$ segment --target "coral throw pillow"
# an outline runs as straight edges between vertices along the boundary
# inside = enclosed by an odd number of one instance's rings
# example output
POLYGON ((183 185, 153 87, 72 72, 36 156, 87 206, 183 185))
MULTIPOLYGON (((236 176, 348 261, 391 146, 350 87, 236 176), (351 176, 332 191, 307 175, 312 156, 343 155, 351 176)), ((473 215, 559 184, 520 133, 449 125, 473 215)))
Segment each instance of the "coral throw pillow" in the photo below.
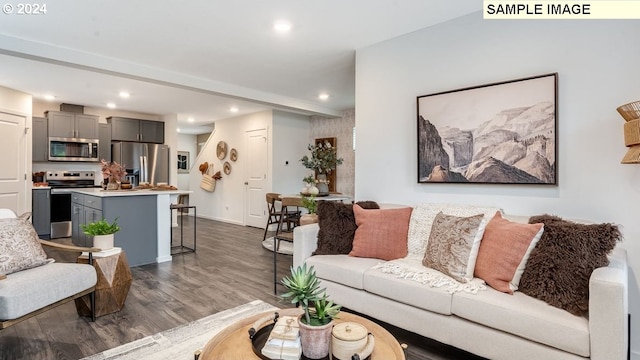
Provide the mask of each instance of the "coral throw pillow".
POLYGON ((475 276, 482 279, 490 286, 499 291, 512 294, 517 284, 512 284, 518 268, 525 257, 532 249, 531 243, 535 239, 539 239, 543 231, 543 223, 525 224, 513 222, 502 218, 501 212, 497 212, 487 225, 480 246, 474 272, 475 276))
POLYGON ((557 217, 549 215, 543 215, 530 218, 529 222, 544 222, 545 230, 541 239, 536 247, 532 252, 521 280, 520 291, 578 316, 588 313, 589 293, 589 280, 592 273, 596 268, 607 266, 609 261, 607 256, 621 239, 621 233, 616 225, 606 223, 602 224, 580 224, 563 220, 557 217))
POLYGON ((457 281, 465 283, 473 279, 473 271, 481 239, 483 235, 484 229, 481 225, 484 215, 480 214, 469 217, 460 217, 447 215, 441 212, 436 215, 433 224, 422 264, 427 267, 437 270, 451 277, 457 281))
MULTIPOLYGON (((357 227, 353 210, 353 205, 330 201, 319 201, 317 210, 319 227, 317 243, 319 245, 312 255, 324 255, 347 254, 351 251, 355 232, 357 227)), ((371 201, 356 202, 362 209, 379 209, 378 203, 371 201)))
POLYGON ((357 257, 376 258, 384 260, 391 260, 401 258, 407 256, 407 237, 410 217, 412 210, 410 207, 389 209, 365 210, 356 204, 353 207, 357 228, 355 232, 352 251, 348 255, 357 257))

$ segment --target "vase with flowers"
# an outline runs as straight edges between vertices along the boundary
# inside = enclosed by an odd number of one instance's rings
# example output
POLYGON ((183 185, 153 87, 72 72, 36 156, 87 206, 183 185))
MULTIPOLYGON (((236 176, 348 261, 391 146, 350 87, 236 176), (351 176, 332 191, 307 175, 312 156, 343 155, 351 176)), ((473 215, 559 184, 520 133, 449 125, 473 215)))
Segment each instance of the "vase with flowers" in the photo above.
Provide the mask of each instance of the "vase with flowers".
POLYGON ((314 145, 309 144, 307 149, 311 152, 311 156, 304 155, 300 160, 304 167, 316 171, 316 185, 319 190, 319 195, 324 195, 328 194, 328 186, 329 182, 327 176, 339 165, 343 163, 343 158, 338 158, 337 153, 337 149, 327 140, 321 141, 314 145))
POLYGON ((103 184, 105 184, 105 190, 115 190, 119 189, 122 178, 126 176, 126 171, 125 166, 116 162, 109 162, 103 159, 100 161, 103 178, 103 184))

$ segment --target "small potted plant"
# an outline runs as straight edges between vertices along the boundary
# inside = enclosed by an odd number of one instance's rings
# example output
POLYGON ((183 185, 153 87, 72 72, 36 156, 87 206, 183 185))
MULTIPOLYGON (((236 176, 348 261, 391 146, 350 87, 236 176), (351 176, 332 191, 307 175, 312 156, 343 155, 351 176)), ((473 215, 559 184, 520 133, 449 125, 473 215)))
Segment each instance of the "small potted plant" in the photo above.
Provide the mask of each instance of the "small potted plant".
POLYGON ((308 213, 301 216, 300 221, 300 225, 305 225, 318 222, 317 209, 318 204, 316 199, 314 195, 309 196, 302 196, 302 206, 307 209, 308 213))
POLYGON ((301 194, 304 195, 317 195, 319 191, 315 184, 316 184, 316 182, 313 174, 311 174, 303 178, 303 182, 305 183, 305 187, 302 189, 301 194))
POLYGON ((320 359, 328 356, 330 344, 333 319, 336 318, 341 308, 328 299, 325 289, 320 289, 320 284, 319 280, 316 276, 313 266, 307 268, 306 263, 295 269, 291 266, 291 275, 283 278, 281 282, 287 290, 287 293, 283 294, 282 298, 287 299, 291 298, 291 303, 299 304, 304 311, 299 320, 301 345, 304 356, 311 359, 320 359))
POLYGON ((101 220, 87 224, 81 224, 81 227, 84 233, 90 236, 93 236, 93 247, 98 248, 104 251, 113 248, 114 244, 114 234, 120 230, 120 228, 117 223, 117 218, 112 222, 114 223, 109 223, 104 217, 101 220))

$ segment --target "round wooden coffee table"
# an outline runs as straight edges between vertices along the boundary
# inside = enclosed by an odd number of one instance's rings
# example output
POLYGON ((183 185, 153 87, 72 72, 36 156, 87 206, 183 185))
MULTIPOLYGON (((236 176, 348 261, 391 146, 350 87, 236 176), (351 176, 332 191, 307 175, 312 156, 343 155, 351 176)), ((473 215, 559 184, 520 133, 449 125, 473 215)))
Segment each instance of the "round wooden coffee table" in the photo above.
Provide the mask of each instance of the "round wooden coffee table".
MULTIPOLYGON (((302 314, 302 310, 298 308, 290 308, 271 311, 253 316, 242 320, 235 323, 222 330, 207 343, 199 356, 199 360, 230 359, 261 359, 254 354, 248 332, 254 323, 258 320, 277 311, 280 316, 296 316, 302 314)), ((375 345, 374 350, 371 356, 371 360, 406 360, 403 348, 399 342, 385 329, 379 325, 365 318, 342 311, 339 315, 340 319, 335 319, 335 323, 346 322, 354 322, 364 325, 375 337, 375 345)))

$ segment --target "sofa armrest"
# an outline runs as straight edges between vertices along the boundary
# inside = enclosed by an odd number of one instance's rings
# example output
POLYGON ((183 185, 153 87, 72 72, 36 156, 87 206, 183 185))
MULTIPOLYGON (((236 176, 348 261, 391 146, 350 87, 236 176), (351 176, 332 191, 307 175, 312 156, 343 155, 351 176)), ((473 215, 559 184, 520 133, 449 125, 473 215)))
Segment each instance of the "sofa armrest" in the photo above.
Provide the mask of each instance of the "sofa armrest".
POLYGON ((319 227, 317 223, 311 224, 296 227, 294 230, 294 239, 293 243, 294 247, 293 254, 293 267, 295 268, 302 265, 308 257, 310 257, 317 247, 317 238, 319 227))
POLYGON ((102 251, 101 249, 93 247, 82 247, 70 245, 61 244, 50 241, 39 239, 39 241, 41 245, 50 247, 65 251, 80 252, 98 252, 102 251))
POLYGON ((589 324, 591 340, 591 359, 597 360, 602 359, 617 359, 622 360, 627 359, 628 343, 628 330, 629 326, 628 319, 628 272, 626 251, 618 246, 611 255, 609 266, 596 269, 591 276, 589 284, 589 324))

